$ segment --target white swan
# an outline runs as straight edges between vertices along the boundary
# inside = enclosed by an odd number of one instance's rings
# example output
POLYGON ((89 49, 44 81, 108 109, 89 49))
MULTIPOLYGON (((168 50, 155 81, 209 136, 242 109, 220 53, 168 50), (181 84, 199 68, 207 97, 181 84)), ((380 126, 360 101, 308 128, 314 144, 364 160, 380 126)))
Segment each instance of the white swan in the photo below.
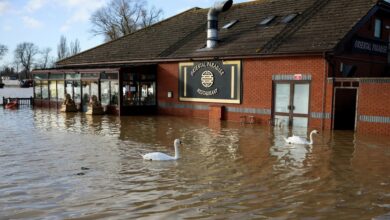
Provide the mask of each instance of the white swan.
POLYGON ((152 160, 161 161, 172 160, 176 160, 180 158, 179 147, 181 143, 180 139, 175 139, 174 144, 175 152, 175 156, 170 156, 166 154, 160 152, 156 152, 148 153, 142 156, 144 160, 149 160, 154 161, 152 160))
POLYGON ((283 137, 286 142, 286 143, 291 144, 309 144, 309 145, 313 144, 313 134, 318 134, 320 133, 316 130, 313 130, 310 134, 310 141, 309 141, 305 138, 293 135, 292 137, 285 138, 283 137))

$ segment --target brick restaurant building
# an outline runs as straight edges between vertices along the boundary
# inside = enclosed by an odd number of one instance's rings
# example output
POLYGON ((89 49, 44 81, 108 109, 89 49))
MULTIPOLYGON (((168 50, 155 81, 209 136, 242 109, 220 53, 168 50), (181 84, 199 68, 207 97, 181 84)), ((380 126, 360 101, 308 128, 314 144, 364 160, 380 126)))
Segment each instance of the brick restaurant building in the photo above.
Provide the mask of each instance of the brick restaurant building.
POLYGON ((390 75, 388 45, 390 37, 390 4, 384 1, 364 0, 264 0, 231 5, 232 1, 225 1, 209 9, 194 8, 114 41, 109 42, 58 62, 56 69, 34 70, 35 88, 35 105, 59 109, 65 93, 69 93, 78 104, 80 111, 86 111, 86 104, 93 93, 100 98, 107 112, 120 115, 147 114, 169 115, 238 121, 247 118, 261 124, 272 123, 321 129, 347 129, 359 132, 390 135, 390 75))

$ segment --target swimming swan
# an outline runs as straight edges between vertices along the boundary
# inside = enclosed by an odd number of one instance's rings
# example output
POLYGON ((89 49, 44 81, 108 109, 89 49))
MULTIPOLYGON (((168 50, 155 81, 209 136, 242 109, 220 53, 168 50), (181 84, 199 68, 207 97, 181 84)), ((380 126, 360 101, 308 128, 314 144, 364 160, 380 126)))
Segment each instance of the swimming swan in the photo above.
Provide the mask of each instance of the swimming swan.
POLYGON ((158 161, 175 160, 179 159, 180 155, 179 153, 179 149, 178 149, 181 143, 182 142, 178 139, 175 139, 174 144, 175 152, 175 156, 173 157, 166 154, 160 152, 156 152, 148 153, 142 156, 144 160, 149 160, 153 161, 154 160, 158 161))
POLYGON ((305 138, 293 135, 292 137, 285 138, 283 139, 287 142, 285 143, 292 144, 309 144, 309 145, 313 144, 313 134, 319 134, 319 132, 317 130, 313 130, 310 134, 310 142, 305 138))

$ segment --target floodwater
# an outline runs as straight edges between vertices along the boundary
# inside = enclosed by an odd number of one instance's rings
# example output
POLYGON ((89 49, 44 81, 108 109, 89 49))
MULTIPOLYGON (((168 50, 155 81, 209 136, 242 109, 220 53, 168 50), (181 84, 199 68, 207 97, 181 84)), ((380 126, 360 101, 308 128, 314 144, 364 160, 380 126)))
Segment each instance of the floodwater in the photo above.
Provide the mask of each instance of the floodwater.
POLYGON ((390 219, 390 137, 356 135, 351 132, 323 133, 315 136, 313 146, 286 146, 282 138, 292 132, 281 129, 255 125, 242 125, 238 123, 212 122, 197 119, 173 117, 133 117, 91 116, 80 113, 58 114, 55 110, 22 108, 18 110, 0 109, 0 219, 236 219, 390 219), (175 138, 182 139, 181 159, 173 162, 158 162, 142 161, 140 154, 156 151, 174 154, 172 145, 175 138))

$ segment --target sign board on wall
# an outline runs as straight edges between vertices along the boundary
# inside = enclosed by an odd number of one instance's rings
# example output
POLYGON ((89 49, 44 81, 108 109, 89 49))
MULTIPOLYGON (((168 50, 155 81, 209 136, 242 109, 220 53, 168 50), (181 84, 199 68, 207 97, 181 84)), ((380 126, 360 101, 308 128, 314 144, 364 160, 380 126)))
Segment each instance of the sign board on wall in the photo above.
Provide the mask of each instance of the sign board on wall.
POLYGON ((239 104, 241 101, 241 61, 204 61, 198 62, 179 63, 179 89, 180 101, 208 102, 221 103, 234 103, 239 104))
POLYGON ((352 51, 355 52, 380 56, 387 56, 388 52, 388 47, 387 42, 383 42, 383 41, 365 38, 360 37, 356 37, 352 39, 351 43, 352 51))

